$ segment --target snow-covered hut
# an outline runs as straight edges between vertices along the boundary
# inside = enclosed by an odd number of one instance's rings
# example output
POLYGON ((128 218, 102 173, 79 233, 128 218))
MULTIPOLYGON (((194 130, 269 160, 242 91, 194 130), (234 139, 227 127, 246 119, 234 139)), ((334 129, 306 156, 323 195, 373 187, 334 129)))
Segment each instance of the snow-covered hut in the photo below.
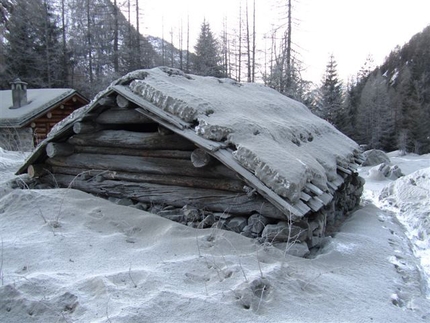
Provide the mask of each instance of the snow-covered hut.
POLYGON ((127 200, 137 206, 154 211, 163 216, 197 227, 217 226, 267 241, 297 241, 311 247, 319 244, 321 238, 358 205, 363 183, 356 170, 361 158, 359 146, 328 123, 314 115, 304 105, 260 84, 238 83, 230 79, 187 75, 176 69, 163 67, 133 72, 116 81, 86 106, 76 111, 57 125, 18 171, 37 178, 42 182, 78 189, 101 196, 127 200))
POLYGON ((11 83, 11 90, 0 90, 0 147, 10 150, 25 150, 30 151, 40 142, 45 139, 55 124, 66 117, 75 110, 85 105, 90 101, 73 89, 67 88, 59 88, 27 89, 27 84, 18 78, 11 83))

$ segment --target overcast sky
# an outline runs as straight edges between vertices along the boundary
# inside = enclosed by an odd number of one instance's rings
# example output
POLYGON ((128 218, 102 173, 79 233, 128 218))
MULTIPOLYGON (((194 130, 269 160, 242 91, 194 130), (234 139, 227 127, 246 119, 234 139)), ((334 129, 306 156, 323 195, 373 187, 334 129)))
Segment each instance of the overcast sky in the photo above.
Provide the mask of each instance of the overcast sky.
MULTIPOLYGON (((303 78, 316 82, 320 82, 331 52, 338 63, 338 70, 341 78, 346 81, 349 76, 356 74, 369 55, 373 56, 375 65, 381 65, 384 59, 396 45, 403 45, 415 34, 422 31, 430 22, 430 0, 293 0, 293 18, 295 22, 292 35, 293 42, 306 68, 303 78)), ((143 9, 142 18, 143 33, 161 37, 164 20, 164 37, 169 41, 171 27, 177 34, 182 21, 184 31, 186 28, 188 15, 190 20, 190 39, 193 43, 197 38, 204 18, 209 22, 213 32, 219 37, 226 16, 229 29, 237 28, 240 2, 244 8, 247 0, 155 0, 143 0, 140 5, 143 9)), ((266 46, 270 49, 270 40, 265 41, 263 35, 270 35, 271 25, 279 26, 286 15, 283 6, 288 0, 256 0, 258 42, 257 47, 263 51, 266 46)), ((251 11, 253 0, 248 0, 251 11)))

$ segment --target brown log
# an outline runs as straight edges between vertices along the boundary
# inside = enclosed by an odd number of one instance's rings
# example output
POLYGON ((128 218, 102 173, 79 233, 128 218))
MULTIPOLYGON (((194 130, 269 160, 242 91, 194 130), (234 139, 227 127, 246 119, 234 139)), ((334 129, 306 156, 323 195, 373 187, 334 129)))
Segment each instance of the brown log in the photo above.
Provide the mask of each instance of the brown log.
POLYGON ((205 166, 209 165, 212 159, 212 157, 208 154, 205 151, 205 150, 198 148, 193 151, 191 155, 191 161, 194 166, 194 167, 199 168, 205 167, 205 166))
POLYGON ((133 109, 108 109, 100 114, 96 119, 96 122, 100 124, 143 124, 154 123, 154 121, 148 117, 140 113, 133 109))
POLYGON ((117 106, 116 105, 116 101, 115 99, 111 97, 106 96, 99 99, 98 103, 102 106, 111 107, 117 106))
MULTIPOLYGON (((286 216, 275 207, 259 196, 250 198, 245 194, 241 194, 219 190, 200 189, 144 183, 133 183, 122 181, 107 180, 102 182, 95 180, 82 180, 74 176, 62 175, 57 175, 55 179, 57 184, 61 187, 67 187, 79 189, 86 192, 104 196, 110 196, 120 198, 130 198, 145 203, 152 203, 173 206, 178 208, 187 205, 213 212, 224 212, 232 214, 250 215, 255 212, 267 217, 286 220, 286 216)), ((43 179, 47 181, 53 180, 48 176, 43 179)))
POLYGON ((66 157, 56 157, 47 159, 46 163, 53 166, 58 166, 79 168, 120 171, 134 173, 141 173, 165 175, 171 175, 192 176, 206 178, 216 178, 220 177, 235 178, 235 173, 220 163, 207 168, 195 168, 189 160, 162 158, 112 155, 105 155, 87 154, 84 153, 80 154, 76 154, 66 157))
POLYGON ((158 127, 158 133, 162 136, 172 135, 173 133, 174 132, 169 129, 160 125, 158 127))
POLYGON ((108 147, 84 146, 75 146, 75 152, 78 153, 104 154, 107 155, 127 155, 131 156, 152 157, 157 157, 177 159, 181 159, 190 160, 191 156, 191 151, 169 150, 139 150, 130 148, 108 147))
POLYGON ((96 123, 90 122, 75 122, 73 126, 73 130, 75 134, 82 134, 93 133, 101 130, 105 128, 104 127, 96 123))
POLYGON ((66 142, 62 143, 51 142, 47 144, 46 148, 46 152, 48 157, 52 158, 56 156, 68 156, 74 153, 74 146, 66 142))
POLYGON ((124 148, 145 149, 168 150, 174 149, 177 150, 194 150, 196 145, 178 135, 165 136, 161 136, 157 133, 141 133, 122 130, 103 130, 93 134, 81 134, 73 136, 69 139, 69 143, 76 145, 84 145, 108 147, 119 147, 124 148))
POLYGON ((33 165, 29 165, 27 169, 27 174, 28 174, 30 178, 37 178, 45 175, 51 171, 49 166, 45 164, 31 164, 33 165))
POLYGON ((244 184, 242 181, 234 179, 220 178, 206 178, 185 176, 171 175, 146 174, 121 172, 106 170, 90 170, 79 168, 52 166, 52 172, 57 175, 58 174, 72 175, 76 176, 82 174, 88 177, 92 177, 97 176, 101 180, 115 180, 140 183, 149 183, 174 186, 189 187, 211 189, 222 190, 240 193, 244 192, 243 188, 244 184))
POLYGON ((121 108, 128 108, 130 105, 130 101, 124 97, 120 95, 117 95, 116 100, 117 105, 121 108))

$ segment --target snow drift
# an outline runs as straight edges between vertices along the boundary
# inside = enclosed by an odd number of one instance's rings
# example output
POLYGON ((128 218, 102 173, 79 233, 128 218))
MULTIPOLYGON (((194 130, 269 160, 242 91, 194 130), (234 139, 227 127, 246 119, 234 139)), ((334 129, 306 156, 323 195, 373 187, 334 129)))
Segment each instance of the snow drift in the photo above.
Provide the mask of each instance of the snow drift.
MULTIPOLYGON (((0 242, 0 321, 5 323, 48 322, 200 322, 210 320, 214 322, 263 322, 295 323, 360 322, 427 322, 430 318, 430 303, 422 292, 423 285, 417 260, 411 252, 407 238, 393 213, 383 211, 366 201, 362 209, 353 214, 334 236, 326 239, 324 246, 313 258, 305 259, 292 256, 270 244, 261 244, 232 232, 214 229, 197 230, 130 207, 119 206, 85 193, 71 189, 32 190, 15 188, 22 179, 13 175, 23 158, 22 154, 0 150, 0 242)), ((407 156, 390 158, 408 174, 429 165, 430 156, 407 156)), ((394 203, 401 206, 414 198, 405 189, 415 187, 406 180, 402 194, 391 194, 394 203)), ((389 184, 391 180, 378 181, 368 180, 365 190, 374 190, 374 196, 379 196, 382 184, 389 184)), ((423 175, 428 178, 426 170, 412 180, 427 189, 423 175)), ((423 204, 421 211, 428 214, 429 204, 423 204)), ((363 168, 361 173, 366 177, 367 168, 363 168)))

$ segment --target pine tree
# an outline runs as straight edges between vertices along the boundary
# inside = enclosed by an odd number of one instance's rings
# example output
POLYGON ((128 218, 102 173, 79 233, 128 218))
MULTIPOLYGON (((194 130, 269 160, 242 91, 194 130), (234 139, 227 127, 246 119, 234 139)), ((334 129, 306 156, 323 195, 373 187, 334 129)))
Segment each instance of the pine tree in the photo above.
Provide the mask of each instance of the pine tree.
POLYGON ((339 79, 337 71, 337 64, 333 55, 330 55, 329 61, 326 67, 326 71, 322 81, 322 85, 320 88, 320 94, 318 102, 318 107, 320 116, 328 121, 332 124, 337 127, 341 127, 343 120, 342 121, 343 113, 342 109, 343 105, 343 96, 342 83, 339 79))
POLYGON ((5 89, 10 87, 8 78, 6 75, 6 41, 5 36, 7 32, 7 28, 6 27, 12 11, 15 4, 10 0, 0 0, 0 89, 5 87, 5 89))
POLYGON ((429 151, 429 139, 430 134, 429 125, 429 115, 425 108, 423 108, 422 103, 424 100, 422 91, 420 89, 420 85, 418 81, 414 80, 410 69, 407 65, 402 71, 399 82, 398 91, 401 95, 401 121, 400 125, 405 147, 403 147, 406 151, 421 154, 429 151))
POLYGON ((219 50, 219 46, 210 28, 209 24, 205 20, 201 26, 201 30, 195 47, 194 70, 195 74, 203 75, 220 77, 224 76, 222 72, 221 60, 219 50))
POLYGON ((391 108, 388 85, 386 81, 379 71, 369 76, 361 94, 361 98, 358 113, 358 119, 357 130, 359 134, 360 143, 365 144, 370 148, 374 148, 389 151, 393 149, 396 145, 394 130, 394 119, 393 112, 391 108))
POLYGON ((60 40, 61 31, 56 24, 57 17, 53 13, 46 1, 38 0, 31 1, 21 0, 17 0, 11 14, 7 25, 8 31, 6 34, 7 43, 5 47, 6 74, 9 79, 19 77, 29 83, 29 87, 49 87, 62 86, 64 82, 63 55, 60 40))

